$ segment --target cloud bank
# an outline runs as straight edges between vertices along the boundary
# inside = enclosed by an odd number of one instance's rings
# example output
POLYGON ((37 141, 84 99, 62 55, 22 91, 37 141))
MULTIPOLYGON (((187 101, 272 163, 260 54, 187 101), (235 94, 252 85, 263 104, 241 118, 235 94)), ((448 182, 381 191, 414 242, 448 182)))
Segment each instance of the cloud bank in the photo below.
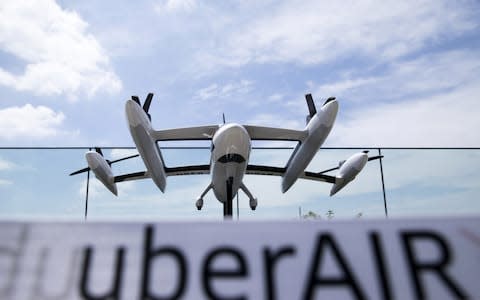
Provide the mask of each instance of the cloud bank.
POLYGON ((27 91, 37 95, 65 95, 71 100, 75 100, 80 95, 92 96, 100 90, 112 93, 118 92, 123 84, 112 69, 107 54, 92 34, 87 31, 88 25, 77 13, 62 9, 54 0, 42 0, 40 1, 8 1, 2 4, 0 10, 0 48, 6 53, 15 56, 19 63, 25 65, 19 75, 0 66, 0 84, 22 91, 27 91))

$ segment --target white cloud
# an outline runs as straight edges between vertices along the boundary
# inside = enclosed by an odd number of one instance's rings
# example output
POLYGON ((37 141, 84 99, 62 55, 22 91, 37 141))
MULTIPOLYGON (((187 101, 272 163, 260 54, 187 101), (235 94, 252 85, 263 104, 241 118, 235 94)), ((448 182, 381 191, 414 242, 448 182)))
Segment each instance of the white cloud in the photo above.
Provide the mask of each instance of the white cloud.
POLYGON ((39 140, 46 138, 53 137, 67 133, 61 129, 65 117, 62 112, 57 112, 45 106, 32 106, 31 104, 27 104, 21 107, 17 106, 0 109, 0 139, 9 140, 21 138, 25 138, 39 140))
POLYGON ((354 91, 358 88, 363 87, 367 85, 378 83, 379 78, 357 78, 355 79, 346 79, 338 82, 327 84, 322 85, 316 89, 318 90, 314 94, 321 95, 329 95, 344 96, 346 93, 354 91))
POLYGON ((401 147, 480 147, 480 140, 477 130, 480 126, 480 119, 478 115, 480 104, 478 97, 480 90, 479 85, 471 85, 443 94, 426 98, 416 98, 409 101, 360 107, 348 114, 347 119, 337 123, 332 130, 332 135, 329 139, 329 144, 337 146, 360 146, 401 147))
POLYGON ((480 71, 480 60, 476 51, 460 50, 424 55, 415 59, 395 61, 388 65, 382 74, 377 73, 375 76, 357 77, 351 72, 344 76, 344 78, 338 81, 319 85, 315 89, 315 94, 326 95, 334 95, 341 98, 346 98, 350 101, 369 102, 369 101, 402 100, 407 100, 411 95, 434 94, 439 94, 454 88, 473 82, 478 82, 478 74, 480 71))
POLYGON ((135 149, 124 149, 114 148, 116 149, 112 149, 110 153, 110 160, 113 160, 129 156, 133 155, 138 154, 138 151, 135 149))
POLYGON ((253 82, 248 80, 243 79, 238 82, 232 82, 221 85, 214 83, 206 87, 199 90, 195 93, 194 98, 199 99, 203 101, 211 99, 217 99, 228 100, 231 96, 236 95, 242 95, 246 94, 251 91, 253 82))
MULTIPOLYGON (((15 164, 11 162, 4 160, 0 158, 0 171, 3 171, 10 170, 15 167, 15 164)), ((8 186, 13 184, 13 181, 0 178, 0 187, 3 186, 8 186)))
POLYGON ((275 93, 271 95, 267 98, 268 101, 273 103, 277 103, 281 102, 282 99, 283 101, 284 95, 279 93, 275 93))
POLYGON ((255 13, 255 19, 248 21, 241 18, 236 19, 237 28, 229 34, 218 34, 219 38, 214 49, 208 49, 208 53, 201 54, 199 60, 207 66, 225 66, 236 67, 251 63, 292 62, 302 64, 316 64, 336 60, 353 54, 374 57, 378 60, 401 57, 419 50, 442 39, 451 38, 470 30, 474 30, 477 26, 471 7, 474 3, 464 1, 453 6, 447 1, 342 1, 338 2, 312 1, 286 1, 255 13))
POLYGON ((0 180, 0 187, 3 186, 8 186, 13 184, 13 182, 9 180, 1 179, 0 180))
POLYGON ((161 1, 157 1, 154 5, 154 8, 157 13, 162 13, 166 12, 167 13, 186 12, 190 12, 196 8, 197 4, 196 0, 159 0, 161 1))
POLYGON ((296 120, 286 119, 278 115, 265 113, 261 113, 256 115, 252 118, 247 121, 247 124, 263 126, 274 127, 294 129, 303 129, 306 124, 304 120, 296 120))
POLYGON ((14 163, 4 160, 0 158, 0 171, 7 170, 11 170, 15 165, 14 163))
POLYGON ((77 13, 64 10, 53 0, 44 0, 40 1, 8 1, 2 4, 0 11, 0 49, 15 56, 26 64, 23 74, 15 74, 3 68, 0 68, 0 84, 24 91, 30 91, 40 95, 66 95, 71 99, 76 99, 80 93, 90 96, 101 90, 113 93, 121 89, 121 82, 111 68, 107 54, 92 34, 87 32, 88 25, 77 13))
POLYGON ((330 93, 336 95, 340 102, 340 109, 337 121, 327 142, 329 145, 342 146, 423 147, 479 147, 480 141, 473 128, 480 128, 480 121, 476 113, 480 110, 478 98, 480 82, 478 75, 480 71, 480 61, 477 54, 470 51, 451 51, 423 56, 416 59, 394 62, 384 74, 366 78, 350 76, 340 81, 321 85, 316 88, 316 94, 330 93), (349 110, 341 108, 350 104, 349 110))
MULTIPOLYGON (((93 173, 90 173, 89 190, 89 197, 97 199, 108 198, 106 199, 112 198, 117 199, 117 197, 110 192, 95 176, 93 173)), ((126 182, 117 183, 118 195, 124 197, 128 195, 135 190, 135 181, 124 181, 126 182)), ((78 185, 78 195, 85 197, 86 189, 87 179, 83 179, 78 185)))

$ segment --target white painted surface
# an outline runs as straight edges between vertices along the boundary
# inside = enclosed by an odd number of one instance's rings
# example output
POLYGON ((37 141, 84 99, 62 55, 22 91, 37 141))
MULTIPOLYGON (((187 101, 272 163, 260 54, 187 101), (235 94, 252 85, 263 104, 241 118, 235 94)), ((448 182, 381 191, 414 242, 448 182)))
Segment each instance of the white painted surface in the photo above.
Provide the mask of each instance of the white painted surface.
MULTIPOLYGON (((383 257, 390 296, 400 299, 414 299, 419 291, 415 286, 410 268, 412 262, 420 267, 426 264, 441 265, 438 269, 418 269, 420 288, 428 299, 455 299, 454 289, 469 298, 480 299, 480 218, 445 219, 420 219, 337 222, 339 221, 252 223, 225 222, 221 223, 38 223, 6 222, 0 223, 0 299, 81 299, 80 294, 87 250, 90 246, 92 261, 87 269, 86 292, 97 297, 111 290, 115 271, 114 265, 118 249, 123 248, 123 266, 119 271, 118 299, 141 299, 142 283, 147 282, 143 289, 157 296, 170 296, 179 288, 183 299, 208 299, 208 291, 226 298, 240 296, 250 299, 268 299, 269 288, 268 253, 271 261, 281 250, 283 254, 271 270, 271 289, 279 299, 303 299, 307 295, 309 278, 330 278, 334 283, 346 278, 349 271, 358 293, 366 299, 382 299, 386 291, 380 279, 379 257, 383 257), (184 261, 186 277, 179 279, 180 268, 172 252, 179 254, 184 261), (147 265, 150 270, 148 283, 143 277, 147 265), (213 273, 220 270, 231 273, 230 277, 213 273), (243 261, 245 270, 243 275, 239 268, 243 261), (377 238, 377 254, 373 238, 377 238), (454 288, 448 286, 448 280, 454 284, 454 288), (151 246, 146 245, 149 235, 151 246), (413 253, 409 259, 408 248, 413 253), (152 258, 146 261, 149 252, 152 258)), ((351 283, 312 285, 313 299, 352 299, 356 293, 351 283)))

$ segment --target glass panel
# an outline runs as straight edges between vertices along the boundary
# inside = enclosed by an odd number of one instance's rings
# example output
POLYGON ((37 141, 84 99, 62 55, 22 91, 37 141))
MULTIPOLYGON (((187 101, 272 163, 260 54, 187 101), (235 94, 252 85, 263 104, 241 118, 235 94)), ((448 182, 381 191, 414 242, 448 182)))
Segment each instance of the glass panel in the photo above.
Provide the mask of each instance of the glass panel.
POLYGON ((390 216, 429 216, 478 215, 480 211, 480 203, 478 196, 480 192, 480 150, 458 149, 421 149, 419 150, 384 150, 384 167, 385 183, 387 187, 387 199, 390 216))
MULTIPOLYGON (((390 217, 455 215, 478 215, 480 211, 478 196, 480 192, 480 170, 476 166, 480 165, 480 149, 383 149, 382 153, 388 212, 390 217)), ((84 220, 87 173, 71 176, 67 175, 86 166, 84 154, 89 148, 11 149, 0 149, 0 219, 55 219, 84 220)), ((329 196, 331 185, 326 183, 299 179, 286 194, 281 193, 281 178, 274 176, 246 175, 243 182, 258 200, 258 206, 255 212, 250 210, 248 198, 243 192, 239 192, 239 212, 241 220, 287 219, 292 220, 311 211, 325 220, 332 216, 336 219, 371 218, 385 218, 385 213, 379 160, 368 163, 356 179, 333 197, 329 196)), ((211 191, 206 195, 203 209, 198 212, 195 206, 196 199, 210 183, 210 175, 176 176, 168 178, 166 191, 163 195, 150 179, 118 183, 118 198, 110 192, 90 173, 88 212, 88 220, 118 219, 123 220, 176 220, 183 219, 206 220, 222 220, 223 207, 211 191)), ((208 164, 210 160, 210 150, 208 146, 192 148, 162 148, 162 154, 166 164, 171 167, 195 164, 208 164)), ((364 149, 321 149, 306 170, 317 172, 337 166, 339 162, 364 149)), ((294 149, 290 148, 253 148, 250 159, 251 164, 284 167, 294 149)), ((112 165, 113 173, 117 175, 145 170, 142 160, 138 157, 112 165)), ((102 149, 106 158, 112 160, 138 153, 132 148, 102 149)), ((372 149, 369 156, 378 155, 378 149, 372 149)), ((236 218, 236 197, 234 203, 234 218, 236 218)), ((335 175, 336 171, 331 171, 328 175, 335 175)))
POLYGON ((84 149, 1 149, 0 154, 0 218, 54 218, 83 219, 85 193, 79 178, 72 178, 67 175, 80 166, 84 166, 84 149))

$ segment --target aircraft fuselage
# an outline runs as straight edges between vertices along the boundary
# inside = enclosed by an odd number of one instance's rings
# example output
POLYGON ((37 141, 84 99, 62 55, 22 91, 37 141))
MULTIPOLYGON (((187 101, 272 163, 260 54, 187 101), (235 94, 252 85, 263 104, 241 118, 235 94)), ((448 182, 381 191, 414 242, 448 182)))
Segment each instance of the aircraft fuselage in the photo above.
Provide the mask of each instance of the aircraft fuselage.
POLYGON ((231 123, 219 128, 212 138, 211 161, 210 171, 212 179, 212 188, 216 197, 220 202, 224 203, 228 200, 227 184, 230 180, 231 188, 231 196, 235 195, 241 185, 248 163, 251 150, 251 140, 247 131, 242 125, 231 123))

